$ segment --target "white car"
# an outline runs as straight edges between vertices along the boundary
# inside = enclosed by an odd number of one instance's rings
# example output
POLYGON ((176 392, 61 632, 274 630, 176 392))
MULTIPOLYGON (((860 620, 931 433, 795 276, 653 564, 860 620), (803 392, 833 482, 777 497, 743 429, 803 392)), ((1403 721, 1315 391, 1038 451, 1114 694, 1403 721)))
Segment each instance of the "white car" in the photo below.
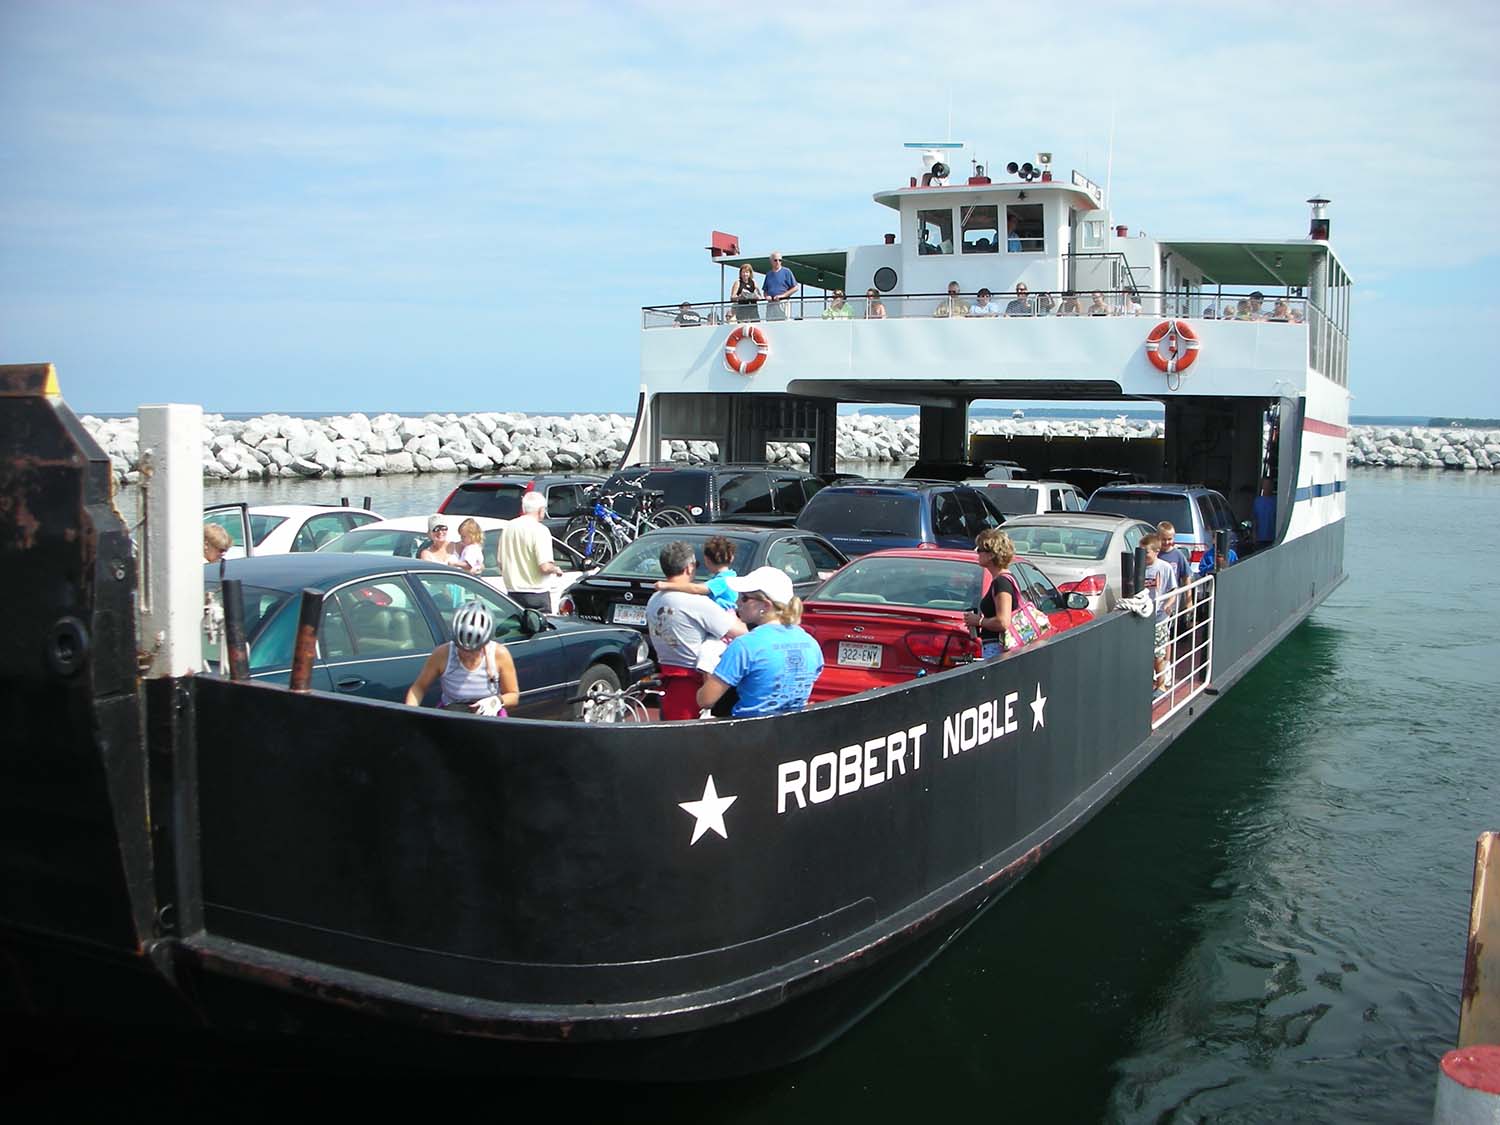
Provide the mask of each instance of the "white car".
POLYGON ((231 559, 245 556, 245 534, 247 520, 254 555, 278 554, 315 551, 331 540, 354 528, 380 520, 380 514, 368 510, 344 506, 293 504, 267 505, 221 504, 204 508, 203 524, 216 523, 230 535, 231 545, 225 556, 231 559))
MULTIPOLYGON (((432 542, 427 530, 428 516, 421 515, 370 522, 324 544, 318 551, 325 553, 350 553, 415 558, 432 542)), ((454 515, 449 525, 449 541, 459 542, 457 528, 465 519, 474 518, 483 533, 484 569, 478 577, 501 592, 508 592, 497 559, 500 535, 510 521, 491 517, 454 515)), ((551 600, 551 612, 557 613, 560 596, 582 576, 568 559, 568 552, 559 546, 553 558, 563 570, 563 574, 548 577, 546 584, 551 600)))
POLYGON ((1040 570, 1065 594, 1076 592, 1088 597, 1090 611, 1099 617, 1111 611, 1120 598, 1122 581, 1121 553, 1133 553, 1143 537, 1156 531, 1152 524, 1131 517, 1082 512, 1056 512, 1045 514, 1007 517, 1003 528, 1019 553, 1040 570))
POLYGON ((1053 480, 1020 481, 1013 480, 971 479, 963 482, 984 490, 986 496, 1006 517, 1066 511, 1082 511, 1086 500, 1075 486, 1066 482, 1053 480))

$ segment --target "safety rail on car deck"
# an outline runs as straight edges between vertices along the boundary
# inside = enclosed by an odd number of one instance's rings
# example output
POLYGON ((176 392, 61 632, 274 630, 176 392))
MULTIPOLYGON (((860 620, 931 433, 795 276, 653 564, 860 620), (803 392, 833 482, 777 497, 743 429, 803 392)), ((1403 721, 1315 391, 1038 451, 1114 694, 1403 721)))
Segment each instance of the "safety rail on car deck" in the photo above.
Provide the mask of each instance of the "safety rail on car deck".
POLYGON ((1166 691, 1153 701, 1152 728, 1156 729, 1209 687, 1212 671, 1214 596, 1214 575, 1208 574, 1172 592, 1176 600, 1171 614, 1172 630, 1168 646, 1168 667, 1171 679, 1166 691))

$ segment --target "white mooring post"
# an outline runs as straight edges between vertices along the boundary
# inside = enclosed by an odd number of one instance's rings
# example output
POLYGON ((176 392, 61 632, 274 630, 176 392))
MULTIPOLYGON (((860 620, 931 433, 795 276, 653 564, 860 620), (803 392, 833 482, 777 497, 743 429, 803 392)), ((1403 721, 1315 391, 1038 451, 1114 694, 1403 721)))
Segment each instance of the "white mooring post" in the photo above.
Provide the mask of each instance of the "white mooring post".
POLYGON ((143 654, 149 658, 146 675, 152 678, 192 674, 202 670, 201 630, 204 610, 202 527, 203 492, 202 473, 202 407, 195 404, 144 405, 138 409, 144 518, 140 534, 140 642, 143 654))

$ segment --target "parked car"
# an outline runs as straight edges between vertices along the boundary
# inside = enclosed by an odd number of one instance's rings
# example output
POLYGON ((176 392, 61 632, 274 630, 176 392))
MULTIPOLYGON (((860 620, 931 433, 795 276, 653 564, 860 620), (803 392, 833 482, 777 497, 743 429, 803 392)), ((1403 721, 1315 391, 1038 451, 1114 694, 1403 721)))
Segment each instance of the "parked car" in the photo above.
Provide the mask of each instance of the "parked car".
POLYGON ((1085 499, 1074 485, 1058 480, 1016 481, 994 481, 982 478, 975 478, 963 482, 985 490, 985 495, 1008 520, 1013 516, 1038 514, 1050 511, 1082 511, 1085 499))
POLYGON ((459 516, 483 516, 508 521, 521 514, 521 498, 528 491, 540 491, 547 499, 547 512, 544 521, 555 537, 561 538, 570 519, 587 510, 589 493, 604 481, 602 474, 580 473, 517 473, 478 474, 460 483, 436 509, 440 513, 459 516))
POLYGON ((1214 531, 1229 530, 1232 550, 1240 550, 1240 532, 1231 508, 1220 493, 1201 486, 1173 484, 1108 485, 1098 489, 1090 496, 1085 510, 1130 516, 1155 525, 1163 521, 1173 523, 1178 546, 1187 551, 1194 567, 1212 547, 1214 531))
MULTIPOLYGON (((551 617, 521 607, 483 581, 440 564, 403 559, 323 552, 241 559, 228 563, 225 575, 243 582, 244 621, 252 679, 273 683, 288 683, 302 590, 315 589, 324 597, 312 683, 313 689, 400 702, 436 644, 451 640, 451 619, 457 607, 472 599, 485 603, 496 617, 496 639, 507 646, 515 663, 522 698, 514 715, 535 718, 580 718, 582 704, 572 702, 577 696, 630 683, 652 669, 645 641, 634 631, 551 617)), ((204 566, 205 584, 213 598, 221 598, 218 565, 204 566)), ((204 657, 212 665, 219 661, 218 639, 205 634, 204 657)), ((436 701, 435 687, 425 704, 436 701)))
POLYGON ((1017 462, 1007 460, 989 459, 974 461, 929 460, 917 460, 904 474, 904 479, 938 480, 958 482, 974 478, 994 480, 1024 479, 1032 474, 1017 462))
MULTIPOLYGON (((318 550, 323 552, 415 558, 431 543, 426 516, 412 516, 366 524, 327 543, 318 550)), ((465 518, 474 518, 483 532, 484 569, 479 576, 502 593, 507 590, 497 557, 500 535, 509 521, 477 516, 471 517, 455 516, 449 532, 450 542, 459 543, 457 527, 465 518)), ((551 600, 551 612, 558 612, 560 599, 581 574, 573 554, 554 540, 553 560, 562 570, 561 575, 549 576, 547 584, 551 600)))
MULTIPOLYGON (((977 609, 991 579, 973 551, 903 549, 869 553, 836 573, 805 602, 802 625, 822 647, 825 665, 810 698, 815 702, 902 682, 980 658, 980 648, 963 621, 964 612, 977 609)), ((1018 557, 1009 568, 1032 602, 1049 617, 1055 632, 1062 632, 1094 619, 1082 594, 1062 594, 1032 563, 1018 557)))
POLYGON ((1096 616, 1111 611, 1122 595, 1121 553, 1134 551, 1144 536, 1155 531, 1155 525, 1130 517, 1088 512, 1068 512, 1009 517, 1004 528, 1018 550, 1055 582, 1062 594, 1077 592, 1087 596, 1090 609, 1096 616))
POLYGON ((797 527, 822 535, 850 557, 888 548, 926 546, 971 549, 976 536, 982 531, 1002 525, 1004 517, 985 497, 983 489, 939 481, 891 480, 833 486, 823 489, 809 503, 798 518, 797 527))
POLYGON ((798 597, 805 597, 849 559, 823 537, 795 529, 765 528, 733 524, 663 529, 644 533, 621 551, 603 569, 579 580, 562 600, 561 611, 589 620, 646 629, 645 606, 663 575, 658 558, 661 548, 674 540, 690 542, 698 554, 698 581, 706 581, 708 576, 703 557, 703 545, 712 535, 723 535, 736 547, 732 568, 741 576, 761 566, 773 566, 788 573, 798 597))
POLYGON ((231 559, 245 557, 246 525, 247 520, 252 555, 261 555, 312 552, 347 531, 381 519, 379 514, 368 510, 339 505, 286 504, 282 505, 251 505, 237 503, 210 505, 204 509, 202 522, 219 524, 230 535, 231 546, 224 557, 231 559))
POLYGON ((1098 488, 1108 485, 1144 483, 1146 478, 1140 473, 1122 469, 1090 467, 1052 469, 1048 471, 1049 478, 1071 483, 1076 487, 1086 499, 1098 488))
MULTIPOLYGON (((686 509, 699 523, 721 522, 786 527, 790 527, 809 499, 825 486, 814 474, 790 468, 748 464, 689 464, 676 462, 629 466, 611 475, 603 488, 607 492, 624 488, 662 491, 664 506, 686 509)), ((629 500, 626 496, 617 505, 617 510, 630 514, 629 500)))

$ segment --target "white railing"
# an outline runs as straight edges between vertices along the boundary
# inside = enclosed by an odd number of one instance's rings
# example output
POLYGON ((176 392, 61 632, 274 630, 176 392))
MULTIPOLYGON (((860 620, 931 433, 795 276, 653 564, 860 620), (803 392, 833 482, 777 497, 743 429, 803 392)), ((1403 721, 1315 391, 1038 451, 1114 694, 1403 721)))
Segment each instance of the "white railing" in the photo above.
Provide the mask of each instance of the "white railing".
POLYGON ((1212 673, 1214 594, 1214 576, 1209 574, 1173 591, 1174 604, 1170 616, 1172 631, 1167 647, 1169 680, 1166 691, 1153 700, 1152 721, 1154 730, 1208 688, 1212 673))

